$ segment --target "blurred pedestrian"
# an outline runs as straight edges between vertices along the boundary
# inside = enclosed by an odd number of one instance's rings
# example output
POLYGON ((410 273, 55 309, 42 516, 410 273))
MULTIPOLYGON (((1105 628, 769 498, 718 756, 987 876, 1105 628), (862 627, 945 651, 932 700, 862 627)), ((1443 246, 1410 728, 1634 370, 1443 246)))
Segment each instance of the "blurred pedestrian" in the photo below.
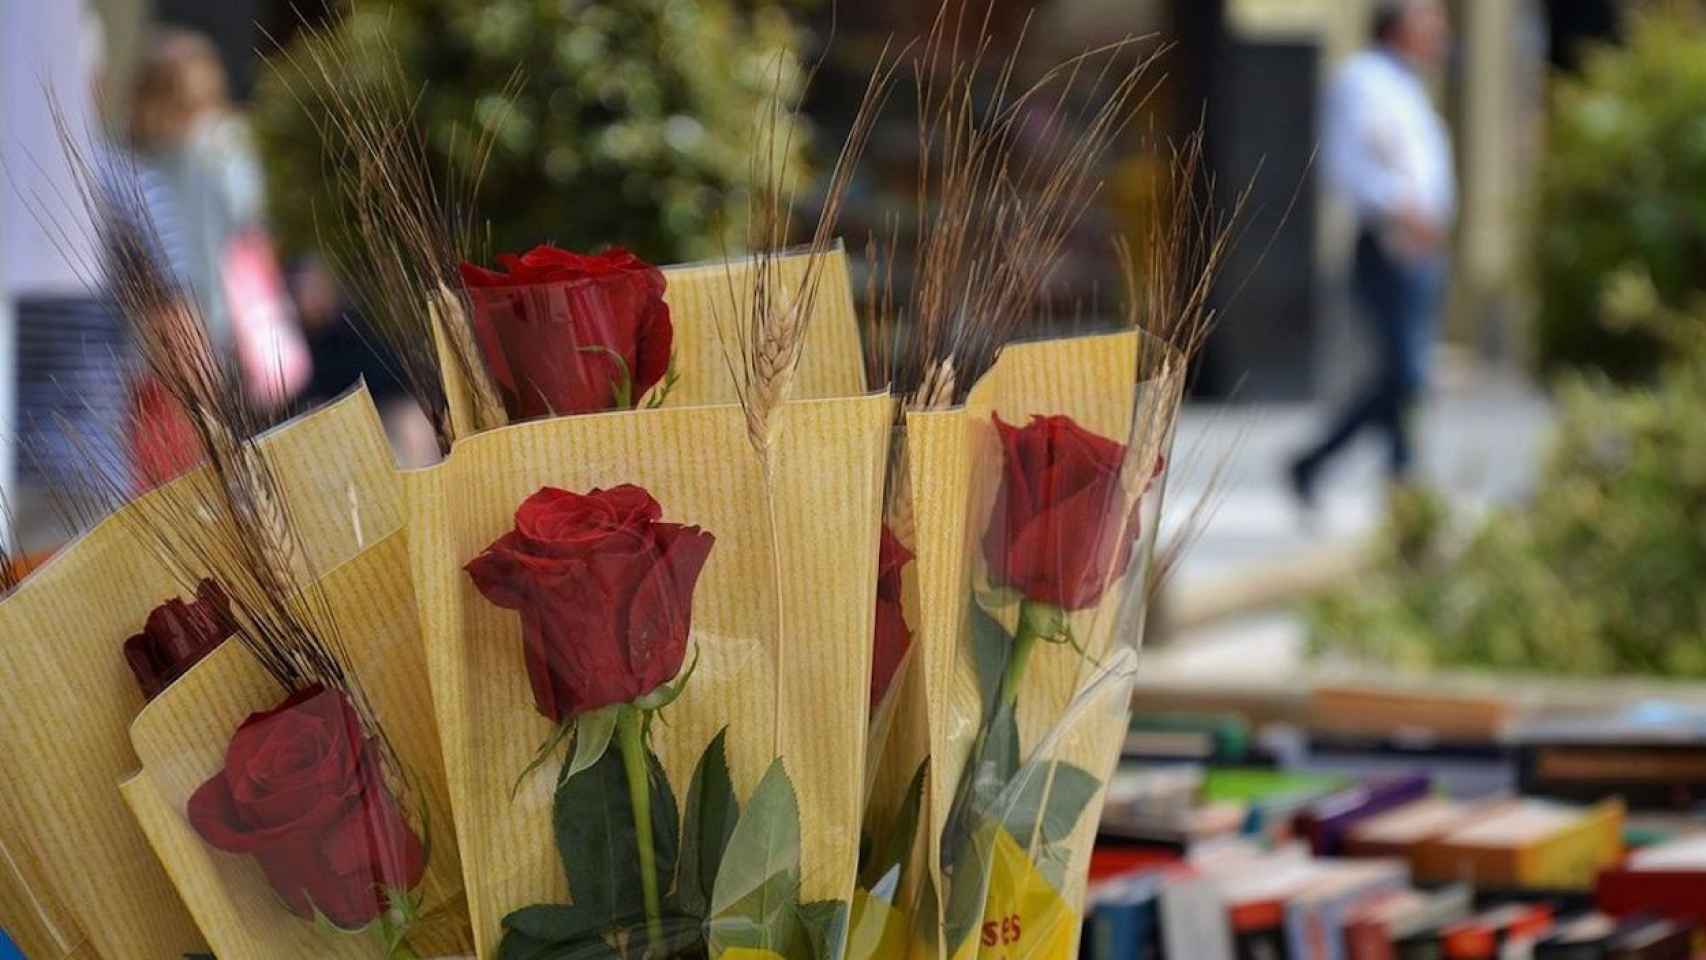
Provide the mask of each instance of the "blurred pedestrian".
POLYGON ((130 127, 131 146, 143 165, 167 187, 183 237, 183 261, 175 265, 178 281, 193 300, 215 358, 234 367, 250 400, 262 408, 277 409, 302 389, 310 376, 308 355, 264 221, 264 180, 247 127, 228 99, 226 73, 216 50, 206 37, 186 30, 165 30, 154 39, 137 71, 130 127))
POLYGON ((56 546, 67 532, 59 528, 57 507, 81 513, 84 490, 78 480, 91 459, 115 457, 125 397, 121 368, 127 347, 122 318, 101 287, 102 253, 75 167, 60 143, 61 130, 86 157, 99 154, 96 90, 105 61, 105 36, 100 19, 86 0, 0 3, 0 242, 0 482, 17 517, 15 548, 30 552, 56 546))
POLYGON ((333 271, 322 258, 311 256, 303 259, 291 273, 291 288, 312 357, 313 375, 302 398, 309 404, 329 402, 363 382, 380 414, 398 463, 407 468, 426 466, 438 459, 438 439, 433 427, 398 374, 402 366, 384 340, 349 303, 333 271))
POLYGON ((1365 426, 1386 434, 1390 478, 1400 484, 1410 479, 1414 456, 1409 415, 1424 386, 1447 274, 1448 244, 1456 210, 1456 185, 1450 134, 1429 93, 1428 80, 1443 64, 1450 45, 1450 26, 1441 0, 1383 0, 1376 8, 1371 48, 1349 58, 1333 80, 1325 102, 1322 155, 1328 188, 1352 205, 1359 224, 1351 280, 1352 294, 1374 333, 1380 359, 1371 379, 1334 421, 1318 444, 1291 461, 1289 477, 1293 491, 1305 506, 1313 507, 1320 470, 1365 426))

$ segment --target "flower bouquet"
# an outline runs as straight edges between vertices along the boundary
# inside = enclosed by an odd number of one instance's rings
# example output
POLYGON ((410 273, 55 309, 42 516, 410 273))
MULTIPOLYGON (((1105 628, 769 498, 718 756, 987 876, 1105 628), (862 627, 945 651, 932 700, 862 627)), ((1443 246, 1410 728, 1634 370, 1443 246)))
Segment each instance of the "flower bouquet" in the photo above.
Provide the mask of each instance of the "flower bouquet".
MULTIPOLYGON (((83 949, 102 956, 171 955, 199 951, 204 941, 115 786, 139 767, 128 732, 150 693, 157 693, 218 642, 173 620, 212 569, 162 562, 160 536, 211 543, 219 536, 198 531, 222 526, 215 480, 204 469, 125 505, 70 545, 0 601, 0 660, 17 691, 0 724, 8 748, 3 759, 6 796, 0 819, 21 897, 4 902, 0 920, 33 956, 70 956, 83 949), (173 505, 195 504, 188 515, 173 505)), ((332 568, 355 556, 369 539, 401 524, 394 469, 378 418, 364 392, 358 392, 272 433, 261 444, 298 518, 321 532, 293 561, 310 574, 332 568)))
MULTIPOLYGON (((361 391, 270 433, 259 432, 206 348, 143 324, 148 368, 184 407, 207 463, 129 504, 0 602, 0 663, 32 684, 0 726, 13 751, 0 779, 0 915, 50 956, 183 956, 588 960, 1066 957, 1074 953, 1094 827, 1124 727, 1172 432, 1204 287, 1146 299, 1155 321, 1068 339, 1009 344, 1038 306, 1067 234, 1095 193, 1096 158, 1119 135, 1140 74, 1067 62, 1049 77, 1099 76, 1085 138, 1060 137, 1059 114, 1026 121, 1060 152, 1010 156, 1027 92, 982 121, 966 106, 977 70, 939 23, 919 64, 922 104, 950 146, 912 295, 898 308, 874 271, 870 329, 858 329, 846 257, 834 234, 840 200, 893 74, 879 69, 808 243, 790 248, 785 192, 756 200, 745 258, 661 269, 620 248, 585 254, 546 247, 487 258, 453 234, 406 125, 379 100, 344 106, 325 128, 362 162, 343 186, 366 198, 352 267, 441 443, 439 463, 405 472, 390 464, 372 407, 361 391), (953 93, 938 103, 927 73, 945 67, 953 93), (990 197, 1036 177, 1009 205, 990 197)), ((154 318, 179 309, 156 281, 133 273, 127 313, 154 318)), ((758 155, 775 155, 775 116, 758 155)))
MULTIPOLYGON (((410 540, 465 861, 476 936, 482 951, 504 956, 682 956, 749 946, 783 954, 800 939, 837 943, 852 885, 860 797, 843 787, 862 776, 865 697, 860 685, 868 668, 881 485, 891 403, 882 395, 834 397, 840 384, 862 380, 859 356, 843 352, 840 367, 800 368, 794 385, 802 396, 769 411, 777 426, 764 460, 750 450, 749 415, 740 404, 652 407, 532 421, 461 440, 442 464, 408 476, 410 540)), ((841 253, 833 249, 746 268, 786 276, 803 257, 818 257, 825 277, 809 327, 818 337, 856 337, 841 253)), ((675 326, 676 343, 693 343, 691 321, 675 326)), ((711 375, 682 363, 678 383, 711 375)), ((742 271, 714 280, 740 289, 742 271)), ((720 360, 717 370, 731 399, 735 391, 720 360)))

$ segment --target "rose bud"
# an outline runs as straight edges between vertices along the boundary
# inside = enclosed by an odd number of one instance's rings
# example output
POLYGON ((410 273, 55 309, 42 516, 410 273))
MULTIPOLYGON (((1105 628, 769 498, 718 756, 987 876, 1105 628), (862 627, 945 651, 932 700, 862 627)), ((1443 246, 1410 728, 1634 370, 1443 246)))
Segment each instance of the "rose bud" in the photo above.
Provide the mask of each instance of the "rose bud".
POLYGON ((142 632, 127 639, 124 645, 124 655, 146 699, 152 699, 236 631, 228 599, 216 582, 205 578, 197 587, 197 600, 190 604, 174 598, 156 608, 149 614, 142 632))
POLYGON ((664 295, 666 284, 662 271, 619 247, 597 255, 581 255, 541 245, 523 255, 500 255, 501 272, 463 263, 461 272, 471 305, 476 339, 512 420, 630 408, 667 375, 671 359, 673 329, 664 295))
POLYGON ((1067 612, 1096 605, 1109 583, 1125 572, 1132 558, 1134 535, 1121 527, 1125 519, 1126 499, 1120 476, 1125 446, 1081 428, 1068 416, 1036 416, 1022 429, 994 417, 1003 452, 1003 472, 990 524, 982 545, 993 584, 1017 589, 1027 601, 1049 605, 1067 612))
POLYGON ((890 685, 911 643, 912 634, 905 619, 902 603, 903 568, 913 559, 913 555, 886 526, 882 528, 879 558, 870 696, 870 702, 873 709, 879 704, 890 685))
POLYGON ((624 485, 581 495, 547 486, 528 498, 516 511, 515 527, 465 566, 475 585, 490 602, 521 614, 525 662, 538 712, 559 724, 577 715, 611 705, 635 702, 674 678, 682 669, 690 628, 693 590, 715 540, 698 527, 661 522, 662 508, 648 492, 638 486, 624 485))
POLYGON ((426 851, 383 778, 379 742, 366 735, 358 713, 343 693, 316 685, 295 693, 275 709, 252 714, 239 726, 227 749, 224 768, 191 795, 187 812, 191 825, 210 845, 227 852, 254 856, 270 885, 291 911, 308 920, 319 914, 341 929, 356 930, 378 918, 388 908, 387 891, 413 889, 425 872, 426 851))

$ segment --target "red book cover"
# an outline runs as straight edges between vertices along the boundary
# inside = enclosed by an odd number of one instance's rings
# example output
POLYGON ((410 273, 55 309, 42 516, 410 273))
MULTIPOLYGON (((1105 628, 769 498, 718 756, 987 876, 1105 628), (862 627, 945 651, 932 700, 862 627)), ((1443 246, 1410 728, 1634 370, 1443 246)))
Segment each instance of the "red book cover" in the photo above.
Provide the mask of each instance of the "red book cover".
POLYGON ((1619 867, 1601 872, 1597 880, 1595 900, 1601 910, 1614 916, 1625 916, 1637 913, 1654 914, 1677 920, 1687 920, 1706 925, 1706 870, 1639 870, 1626 867, 1619 867))

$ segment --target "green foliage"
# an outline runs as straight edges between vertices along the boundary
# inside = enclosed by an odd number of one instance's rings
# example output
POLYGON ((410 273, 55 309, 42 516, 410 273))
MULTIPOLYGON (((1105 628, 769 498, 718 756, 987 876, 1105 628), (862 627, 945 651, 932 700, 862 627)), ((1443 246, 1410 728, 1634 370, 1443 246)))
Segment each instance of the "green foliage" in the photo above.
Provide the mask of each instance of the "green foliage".
MULTIPOLYGON (((478 137, 490 133, 496 140, 478 203, 494 251, 522 250, 544 241, 583 251, 622 243, 655 263, 710 257, 737 247, 754 171, 755 131, 775 93, 791 104, 804 79, 793 50, 801 36, 778 0, 359 0, 334 29, 345 49, 393 49, 407 92, 419 92, 418 118, 434 160, 445 170, 468 164, 478 137), (511 96, 510 81, 519 69, 521 87, 511 96)), ((286 251, 314 249, 320 227, 344 216, 326 175, 328 162, 312 117, 327 94, 325 78, 299 75, 279 58, 279 71, 268 70, 256 94, 253 123, 268 167, 274 224, 286 251)), ((384 55, 342 63, 341 84, 376 83, 387 68, 384 55)), ((800 130, 788 144, 790 168, 798 172, 807 136, 800 130)))
POLYGON ((1628 673, 1706 679, 1706 511, 1706 347, 1701 343, 1706 314, 1698 313, 1639 328, 1676 355, 1653 386, 1617 389, 1602 378, 1573 377, 1561 390, 1561 420, 1554 448, 1531 503, 1496 512, 1464 542, 1453 543, 1437 500, 1395 511, 1384 558, 1375 574, 1315 603, 1311 610, 1317 645, 1353 651, 1407 667, 1465 666, 1591 675, 1628 673))
POLYGON ((1646 379, 1663 363, 1664 345, 1647 334, 1606 322, 1605 297, 1611 277, 1632 271, 1647 274, 1658 297, 1671 308, 1683 307, 1706 287, 1706 137, 1706 18, 1685 4, 1661 4, 1633 16, 1627 45, 1600 49, 1587 57, 1582 75, 1555 81, 1547 151, 1539 185, 1538 278, 1542 300, 1537 333, 1539 356, 1544 368, 1592 367, 1621 379, 1646 379))

